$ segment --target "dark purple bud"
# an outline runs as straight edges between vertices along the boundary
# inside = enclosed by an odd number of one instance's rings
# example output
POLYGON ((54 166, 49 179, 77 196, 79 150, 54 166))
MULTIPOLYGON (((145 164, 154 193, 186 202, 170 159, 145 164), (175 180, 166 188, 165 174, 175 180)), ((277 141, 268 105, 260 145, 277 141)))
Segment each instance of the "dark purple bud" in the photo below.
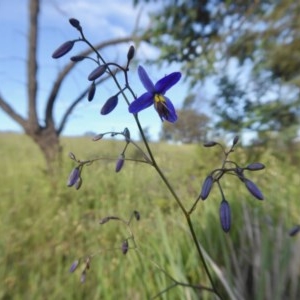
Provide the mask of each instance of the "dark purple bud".
POLYGON ((122 244, 121 250, 122 248, 122 253, 125 255, 127 253, 129 246, 129 245, 127 240, 124 240, 122 244))
POLYGON ((85 59, 85 56, 72 56, 70 59, 71 61, 76 62, 83 61, 81 60, 85 59))
POLYGON ((70 174, 67 182, 67 186, 70 187, 74 185, 77 181, 80 176, 80 171, 79 167, 77 167, 73 169, 70 174))
POLYGON ((140 213, 138 211, 134 211, 134 215, 137 221, 141 220, 140 219, 140 213))
POLYGON ((239 139, 239 136, 235 136, 233 140, 232 146, 233 145, 234 146, 238 143, 239 139))
POLYGON ((99 134, 95 136, 94 136, 92 140, 95 141, 97 141, 103 138, 104 136, 105 135, 101 133, 99 134))
POLYGON ((82 184, 82 178, 79 176, 75 184, 75 189, 78 190, 79 190, 82 184))
POLYGON ((102 115, 106 115, 113 111, 117 105, 118 103, 118 97, 119 96, 115 95, 111 97, 105 102, 105 103, 102 108, 100 112, 102 115))
POLYGON ((77 29, 80 30, 82 29, 80 23, 77 19, 73 18, 70 18, 69 21, 72 26, 77 29))
POLYGON ((250 180, 245 178, 244 181, 245 184, 250 193, 255 197, 260 200, 263 200, 264 199, 263 195, 257 186, 250 180))
POLYGON ((68 53, 73 47, 75 42, 76 41, 68 41, 63 44, 56 50, 54 52, 51 57, 56 59, 61 57, 68 53))
POLYGON ((92 101, 94 97, 96 89, 96 86, 94 80, 90 87, 88 94, 88 101, 92 101))
POLYGON ((223 231, 227 233, 228 232, 229 232, 231 225, 231 212, 229 204, 225 199, 223 199, 220 206, 220 220, 223 231))
POLYGON ((99 66, 95 69, 89 74, 88 79, 89 81, 93 81, 102 76, 105 72, 107 68, 107 65, 102 65, 100 66, 99 66))
POLYGON ((200 199, 205 200, 209 195, 213 185, 214 181, 213 177, 212 175, 208 175, 204 181, 202 185, 201 193, 200 194, 199 198, 202 198, 200 199))
POLYGON ((254 163, 252 163, 248 165, 245 169, 252 171, 261 170, 265 168, 265 165, 261 164, 263 163, 256 162, 254 163))
POLYGON ((208 141, 210 142, 207 142, 203 144, 205 148, 206 147, 212 147, 218 144, 219 143, 217 143, 213 141, 208 141))
POLYGON ((79 264, 79 260, 77 260, 73 262, 69 270, 70 273, 73 273, 77 268, 79 264))
POLYGON ((86 278, 86 269, 84 269, 81 274, 80 282, 83 284, 85 282, 86 278))
POLYGON ((133 58, 135 53, 135 49, 133 45, 131 45, 128 51, 127 56, 128 61, 132 60, 132 58, 133 58))
POLYGON ((289 230, 289 235, 292 237, 296 235, 300 232, 300 225, 296 225, 289 230))
POLYGON ((115 171, 118 172, 121 170, 124 164, 125 160, 125 156, 122 152, 122 155, 121 153, 117 161, 115 171))
POLYGON ((130 132, 128 128, 126 127, 123 132, 124 135, 127 142, 129 143, 130 141, 130 132))

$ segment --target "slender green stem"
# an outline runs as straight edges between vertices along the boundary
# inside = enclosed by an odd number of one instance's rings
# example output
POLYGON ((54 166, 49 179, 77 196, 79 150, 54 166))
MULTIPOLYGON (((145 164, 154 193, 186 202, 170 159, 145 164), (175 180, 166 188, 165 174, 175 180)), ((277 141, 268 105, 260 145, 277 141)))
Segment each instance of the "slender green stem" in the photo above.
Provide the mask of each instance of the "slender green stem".
POLYGON ((191 219, 189 212, 186 210, 180 199, 167 179, 162 171, 159 167, 152 153, 151 149, 142 129, 142 128, 137 115, 135 115, 135 118, 141 135, 150 157, 152 159, 153 165, 157 172, 172 195, 183 213, 185 217, 195 245, 199 256, 210 282, 213 290, 216 295, 221 299, 221 297, 218 292, 216 288, 205 259, 199 244, 197 238, 191 219))

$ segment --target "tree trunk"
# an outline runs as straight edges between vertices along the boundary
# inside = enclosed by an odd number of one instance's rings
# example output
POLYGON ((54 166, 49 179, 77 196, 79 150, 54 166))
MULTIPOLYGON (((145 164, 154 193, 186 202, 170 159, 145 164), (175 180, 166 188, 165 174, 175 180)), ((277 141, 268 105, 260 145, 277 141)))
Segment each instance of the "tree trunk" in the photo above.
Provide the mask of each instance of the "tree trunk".
POLYGON ((34 142, 38 145, 43 154, 46 164, 46 170, 45 170, 48 175, 53 176, 60 174, 61 162, 61 156, 62 148, 60 144, 59 136, 54 128, 51 126, 49 127, 40 127, 36 130, 25 130, 26 134, 32 138, 34 142))

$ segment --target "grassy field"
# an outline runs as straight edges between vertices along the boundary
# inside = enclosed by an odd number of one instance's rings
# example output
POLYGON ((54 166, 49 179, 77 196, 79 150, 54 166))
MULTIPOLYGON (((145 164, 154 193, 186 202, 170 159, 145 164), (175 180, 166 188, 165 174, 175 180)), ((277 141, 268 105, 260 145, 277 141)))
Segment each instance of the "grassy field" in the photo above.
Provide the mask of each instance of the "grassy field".
MULTIPOLYGON (((80 160, 99 156, 116 159, 123 147, 122 142, 106 140, 92 143, 89 138, 64 138, 62 142, 64 149, 63 169, 54 181, 44 174, 44 162, 38 149, 26 136, 1 133, 0 138, 1 171, 0 176, 0 281, 0 299, 149 299, 174 283, 165 272, 180 281, 210 286, 194 248, 186 224, 176 204, 152 168, 147 165, 127 161, 119 174, 114 172, 115 160, 102 160, 83 169, 83 185, 79 191, 66 186, 68 175, 74 164, 68 157, 68 151, 73 151, 80 160), (141 221, 132 221, 131 226, 138 248, 129 250, 126 256, 122 254, 121 247, 123 240, 129 236, 128 229, 122 222, 110 221, 102 226, 98 220, 110 214, 127 220, 135 209, 141 213, 141 221), (72 262, 80 257, 84 260, 87 255, 94 255, 84 284, 79 283, 83 264, 72 274, 68 273, 72 262)), ((274 153, 269 149, 252 150, 239 148, 231 158, 245 165, 258 159, 268 167, 264 170, 252 173, 250 178, 259 185, 265 196, 265 201, 256 201, 236 178, 225 178, 224 187, 226 197, 232 207, 232 230, 226 235, 221 229, 218 216, 220 196, 216 188, 207 201, 200 201, 193 215, 196 232, 215 280, 225 299, 267 300, 300 299, 300 235, 292 238, 288 234, 289 228, 300 222, 300 175, 298 166, 289 162, 289 154, 274 153)), ((221 158, 218 151, 197 145, 180 145, 151 144, 159 162, 186 207, 190 207, 198 194, 203 180, 210 170, 219 166, 221 158)), ((174 287, 158 299, 214 299, 210 293, 204 291, 200 293, 190 288, 174 287)), ((132 150, 131 155, 135 157, 136 153, 132 150)))

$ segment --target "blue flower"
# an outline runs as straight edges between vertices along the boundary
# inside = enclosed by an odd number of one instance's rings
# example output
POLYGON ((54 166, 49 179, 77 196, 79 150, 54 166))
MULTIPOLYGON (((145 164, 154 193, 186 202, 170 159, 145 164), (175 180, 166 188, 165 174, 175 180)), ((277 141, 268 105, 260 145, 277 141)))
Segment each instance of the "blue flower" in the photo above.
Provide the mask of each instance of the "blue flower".
POLYGON ((147 92, 143 94, 134 101, 129 105, 129 113, 137 113, 144 109, 148 108, 153 104, 161 119, 163 121, 165 120, 174 123, 177 119, 177 115, 174 107, 172 103, 165 95, 166 91, 170 89, 174 85, 178 82, 181 77, 181 72, 174 72, 168 75, 157 81, 155 85, 153 83, 143 67, 139 65, 138 69, 138 73, 139 77, 147 92))

